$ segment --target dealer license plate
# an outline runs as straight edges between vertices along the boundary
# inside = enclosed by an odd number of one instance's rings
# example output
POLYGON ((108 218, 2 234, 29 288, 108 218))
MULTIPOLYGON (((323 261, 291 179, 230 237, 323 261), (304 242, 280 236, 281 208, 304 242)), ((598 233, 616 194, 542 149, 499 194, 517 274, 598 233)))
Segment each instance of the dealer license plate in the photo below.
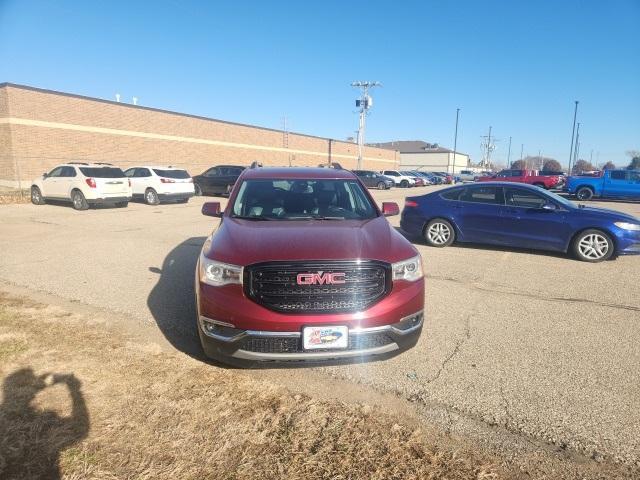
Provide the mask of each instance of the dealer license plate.
POLYGON ((348 326, 313 326, 313 327, 303 327, 303 347, 305 350, 328 349, 344 349, 348 347, 348 326))

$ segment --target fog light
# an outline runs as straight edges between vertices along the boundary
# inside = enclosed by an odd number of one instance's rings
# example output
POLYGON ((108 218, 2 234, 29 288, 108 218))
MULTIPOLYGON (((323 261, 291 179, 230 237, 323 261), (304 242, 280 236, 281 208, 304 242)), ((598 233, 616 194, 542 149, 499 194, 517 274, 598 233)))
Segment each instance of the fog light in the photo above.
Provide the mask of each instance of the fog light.
POLYGON ((232 326, 214 322, 207 319, 201 319, 204 332, 209 336, 211 336, 221 340, 225 340, 229 341, 236 337, 244 332, 243 330, 235 328, 232 326))
POLYGON ((419 313, 406 317, 399 322, 391 326, 399 332, 397 333, 406 333, 413 330, 421 325, 424 318, 424 314, 421 310, 419 313))

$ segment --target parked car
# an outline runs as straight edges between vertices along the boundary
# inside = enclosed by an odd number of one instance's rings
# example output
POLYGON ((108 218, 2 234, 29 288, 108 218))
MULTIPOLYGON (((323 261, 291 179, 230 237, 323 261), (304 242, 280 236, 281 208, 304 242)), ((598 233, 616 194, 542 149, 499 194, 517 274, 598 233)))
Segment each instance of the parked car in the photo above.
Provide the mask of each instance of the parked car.
POLYGON ((404 188, 415 186, 415 181, 413 177, 404 175, 398 171, 392 170, 385 170, 380 173, 390 178, 394 181, 395 185, 404 188))
POLYGON ((380 190, 387 189, 391 188, 394 184, 393 180, 379 173, 373 171, 363 170, 353 170, 353 172, 363 183, 366 187, 371 188, 376 188, 380 190))
POLYGON ((435 173, 431 172, 420 172, 425 176, 429 177, 432 184, 437 185, 443 184, 445 179, 440 175, 436 175, 435 173))
POLYGON ((492 176, 482 176, 476 180, 480 182, 495 181, 526 183, 546 189, 556 188, 560 183, 560 178, 556 175, 538 175, 536 171, 530 170, 508 169, 507 170, 503 170, 492 176))
POLYGON ((193 177, 195 193, 195 195, 228 195, 239 176, 245 168, 244 166, 224 165, 221 165, 210 168, 201 174, 193 177))
POLYGON ((580 261, 599 262, 618 255, 640 254, 640 219, 624 213, 596 208, 584 208, 554 193, 530 185, 499 182, 492 182, 453 187, 421 196, 407 197, 401 220, 401 228, 410 234, 424 238, 427 244, 436 247, 448 246, 455 241, 480 243, 573 253, 580 261))
POLYGON ((185 203, 194 195, 194 187, 193 180, 186 170, 173 167, 145 166, 136 166, 128 169, 123 173, 129 178, 132 189, 132 199, 137 200, 141 200, 150 205, 156 205, 161 202, 170 201, 185 203))
POLYGON ((571 194, 575 195, 578 200, 585 201, 598 197, 603 198, 640 199, 640 170, 604 170, 602 175, 597 177, 591 176, 571 176, 568 178, 565 190, 571 194))
POLYGON ((426 173, 427 172, 415 171, 410 171, 410 173, 417 177, 422 178, 424 182, 425 185, 432 185, 433 183, 431 176, 426 173))
POLYGON ((203 214, 221 218, 220 224, 204 244, 197 265, 195 285, 198 332, 206 355, 224 362, 243 365, 268 361, 333 361, 349 359, 382 358, 416 345, 423 324, 424 286, 421 258, 415 247, 391 226, 385 217, 400 213, 396 203, 383 203, 380 210, 369 193, 351 172, 327 168, 250 168, 241 173, 223 213, 218 201, 203 204, 203 214))
POLYGON ((477 173, 472 170, 461 170, 458 174, 458 176, 462 182, 468 182, 477 181, 475 180, 481 176, 481 175, 477 173))
POLYGON ((34 180, 31 187, 31 202, 37 205, 45 204, 48 200, 70 202, 75 210, 85 210, 92 206, 103 204, 109 204, 118 207, 126 207, 132 195, 131 184, 121 169, 110 164, 102 163, 69 162, 55 167, 49 172, 34 180))
POLYGON ((454 179, 453 175, 446 172, 433 172, 437 175, 441 176, 443 179, 443 183, 448 184, 449 184, 453 183, 454 179))
POLYGON ((418 187, 427 185, 423 177, 419 175, 416 175, 415 172, 409 171, 400 171, 401 174, 408 177, 412 178, 414 181, 414 186, 418 187))

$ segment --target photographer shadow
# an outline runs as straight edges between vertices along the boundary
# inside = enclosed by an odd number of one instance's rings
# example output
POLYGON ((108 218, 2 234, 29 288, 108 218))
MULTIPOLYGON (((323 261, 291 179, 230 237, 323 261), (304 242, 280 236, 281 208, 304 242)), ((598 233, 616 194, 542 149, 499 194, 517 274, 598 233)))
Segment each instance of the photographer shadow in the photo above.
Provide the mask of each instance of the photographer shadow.
POLYGON ((59 464, 61 452, 84 439, 89 431, 89 416, 85 401, 80 389, 81 383, 74 375, 53 375, 47 374, 36 376, 31 368, 23 368, 12 373, 4 379, 2 402, 0 408, 0 478, 15 479, 61 479, 59 464), (66 384, 72 403, 71 416, 63 417, 52 411, 36 409, 32 404, 38 393, 55 384, 66 384))

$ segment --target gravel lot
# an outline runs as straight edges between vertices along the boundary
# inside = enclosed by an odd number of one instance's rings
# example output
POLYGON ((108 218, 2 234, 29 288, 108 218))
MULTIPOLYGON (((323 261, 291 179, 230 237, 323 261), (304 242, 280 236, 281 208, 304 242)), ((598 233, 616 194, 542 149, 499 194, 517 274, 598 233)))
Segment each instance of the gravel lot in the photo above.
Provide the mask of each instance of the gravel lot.
MULTIPOLYGON (((633 468, 640 468, 640 287, 639 277, 640 257, 626 257, 599 264, 582 263, 561 255, 475 246, 436 249, 417 244, 424 258, 427 280, 425 329, 418 347, 386 362, 323 368, 255 371, 250 374, 299 385, 312 376, 325 379, 325 385, 357 383, 411 402, 428 421, 510 457, 516 463, 548 452, 559 461, 576 461, 617 462, 633 468)), ((201 244, 218 221, 199 214, 203 198, 196 198, 186 205, 147 206, 133 203, 126 209, 98 209, 79 213, 67 206, 0 205, 0 282, 54 295, 65 300, 113 312, 113 319, 135 329, 147 329, 151 337, 159 332, 172 346, 193 356, 200 355, 193 324, 193 270, 201 244)), ((435 186, 417 189, 372 192, 377 200, 394 200, 401 205, 405 196, 434 190, 435 186)), ((640 204, 607 202, 602 205, 640 216, 640 204)), ((399 217, 389 219, 397 227, 399 217)))

